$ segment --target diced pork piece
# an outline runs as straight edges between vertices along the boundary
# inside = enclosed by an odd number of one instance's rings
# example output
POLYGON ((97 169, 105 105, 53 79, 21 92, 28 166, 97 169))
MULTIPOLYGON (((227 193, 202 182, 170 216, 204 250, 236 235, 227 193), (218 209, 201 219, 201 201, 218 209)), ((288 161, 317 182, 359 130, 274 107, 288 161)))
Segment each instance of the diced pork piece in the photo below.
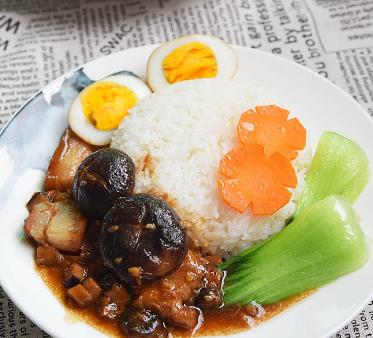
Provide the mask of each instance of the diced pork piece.
POLYGON ((39 192, 35 193, 27 204, 26 206, 29 212, 31 212, 32 209, 34 205, 35 205, 42 202, 53 202, 57 195, 60 194, 57 190, 50 190, 52 191, 43 192, 39 192))
POLYGON ((24 224, 24 230, 27 235, 32 238, 37 242, 42 244, 46 244, 46 238, 45 234, 47 226, 51 220, 55 215, 57 211, 55 206, 55 202, 63 201, 69 198, 69 195, 66 193, 60 193, 55 190, 52 191, 35 193, 28 203, 26 205, 30 213, 24 224))
POLYGON ((97 300, 100 296, 102 291, 100 287, 93 278, 89 277, 82 282, 83 287, 90 293, 93 299, 93 300, 97 300))
POLYGON ((53 203, 47 202, 40 202, 42 203, 33 204, 30 211, 29 217, 25 221, 24 226, 24 230, 27 235, 33 238, 36 242, 41 243, 45 243, 45 231, 47 226, 56 213, 56 209, 53 203))
POLYGON ((45 190, 51 190, 55 189, 61 191, 65 191, 71 188, 74 176, 77 169, 81 163, 95 148, 79 138, 78 136, 74 134, 70 128, 68 128, 62 137, 58 146, 53 155, 48 168, 44 184, 45 190))
POLYGON ((65 268, 65 280, 64 282, 65 286, 69 288, 74 286, 78 284, 84 280, 87 276, 88 272, 86 268, 83 267, 77 263, 73 262, 66 270, 65 268))
POLYGON ((54 247, 49 247, 51 246, 45 247, 41 245, 37 247, 36 254, 36 260, 38 265, 53 266, 60 266, 66 264, 66 262, 62 254, 57 251, 54 247))
POLYGON ((78 251, 82 246, 87 222, 85 218, 75 206, 70 199, 66 199, 53 204, 56 209, 56 212, 50 220, 45 231, 46 241, 51 245, 58 249, 71 252, 78 251))
POLYGON ((135 307, 140 308, 149 309, 159 314, 169 324, 187 329, 193 329, 198 325, 200 313, 195 307, 187 306, 183 303, 189 302, 198 295, 198 290, 203 286, 205 274, 207 272, 205 267, 207 263, 199 254, 189 249, 188 252, 181 266, 176 271, 156 282, 142 286, 138 290, 138 298, 132 303, 135 307))
POLYGON ((113 319, 121 315, 124 311, 130 300, 130 295, 126 288, 119 284, 114 284, 112 288, 104 292, 103 296, 101 299, 100 309, 99 311, 100 315, 109 319, 113 319))
POLYGON ((68 296, 72 298, 80 307, 85 307, 93 303, 93 298, 91 295, 82 285, 79 284, 67 290, 67 292, 68 296))

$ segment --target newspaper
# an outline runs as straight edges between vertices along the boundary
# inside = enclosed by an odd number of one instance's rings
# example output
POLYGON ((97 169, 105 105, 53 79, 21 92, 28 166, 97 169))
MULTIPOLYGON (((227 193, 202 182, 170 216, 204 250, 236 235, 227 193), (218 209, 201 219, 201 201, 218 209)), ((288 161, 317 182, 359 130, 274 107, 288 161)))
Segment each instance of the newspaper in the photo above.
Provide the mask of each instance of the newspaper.
MULTIPOLYGON (((351 95, 373 116, 373 0, 147 0, 101 1, 97 0, 73 1, 33 0, 0 0, 0 128, 23 103, 44 85, 69 70, 95 58, 128 48, 165 41, 186 34, 198 33, 218 36, 230 43, 264 50, 284 57, 310 68, 338 85, 351 95)), ((0 289, 0 337, 49 337, 22 314, 0 289)), ((332 337, 373 337, 373 300, 355 319, 332 337)))

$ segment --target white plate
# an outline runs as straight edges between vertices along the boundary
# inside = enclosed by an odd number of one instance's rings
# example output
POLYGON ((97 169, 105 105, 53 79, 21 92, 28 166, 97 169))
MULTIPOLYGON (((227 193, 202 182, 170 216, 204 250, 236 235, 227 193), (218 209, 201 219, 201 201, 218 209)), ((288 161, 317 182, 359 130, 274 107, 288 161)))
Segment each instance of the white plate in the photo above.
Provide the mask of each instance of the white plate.
MULTIPOLYGON (((47 86, 44 91, 29 101, 3 131, 0 138, 0 236, 1 240, 0 251, 0 284, 20 309, 33 321, 52 336, 61 338, 104 337, 104 335, 85 323, 67 321, 63 307, 44 284, 34 269, 34 249, 18 237, 27 213, 24 206, 34 191, 39 189, 45 168, 62 132, 67 126, 66 113, 69 100, 88 82, 125 69, 144 77, 147 58, 155 47, 148 46, 127 50, 90 62, 78 71, 81 77, 76 77, 77 71, 59 79, 47 86), (58 92, 63 82, 65 90, 58 92), (48 105, 45 100, 52 101, 52 106, 48 105)), ((328 130, 336 131, 356 141, 362 146, 373 164, 373 126, 369 117, 355 101, 331 83, 308 69, 286 60, 260 51, 236 47, 240 60, 239 78, 260 86, 263 91, 275 99, 275 103, 288 108, 299 118, 307 129, 313 145, 316 145, 322 132, 328 130)), ((305 338, 326 337, 332 334, 355 315, 373 296, 373 257, 364 267, 324 287, 308 298, 296 304, 274 318, 250 330, 250 338, 286 337, 291 338, 305 338)), ((373 215, 371 208, 373 185, 372 180, 357 203, 356 208, 361 217, 361 223, 370 243, 373 231, 373 215)), ((249 332, 242 332, 234 337, 245 337, 249 332)))

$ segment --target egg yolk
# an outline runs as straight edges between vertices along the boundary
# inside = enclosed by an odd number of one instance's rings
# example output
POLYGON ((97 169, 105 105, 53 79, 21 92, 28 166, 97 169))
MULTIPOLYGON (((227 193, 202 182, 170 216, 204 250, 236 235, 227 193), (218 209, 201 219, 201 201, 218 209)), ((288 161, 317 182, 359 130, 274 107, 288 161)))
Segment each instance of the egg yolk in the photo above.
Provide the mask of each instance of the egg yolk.
POLYGON ((126 87, 112 82, 98 82, 91 85, 84 90, 81 95, 81 102, 84 115, 90 122, 93 125, 100 130, 111 130, 117 128, 119 124, 128 113, 128 109, 132 108, 138 101, 138 99, 134 92, 126 87))
POLYGON ((216 77, 218 70, 216 58, 211 48, 203 43, 197 42, 192 42, 183 45, 173 50, 163 61, 163 71, 166 78, 169 83, 174 83, 180 81, 201 78, 207 78, 216 77))

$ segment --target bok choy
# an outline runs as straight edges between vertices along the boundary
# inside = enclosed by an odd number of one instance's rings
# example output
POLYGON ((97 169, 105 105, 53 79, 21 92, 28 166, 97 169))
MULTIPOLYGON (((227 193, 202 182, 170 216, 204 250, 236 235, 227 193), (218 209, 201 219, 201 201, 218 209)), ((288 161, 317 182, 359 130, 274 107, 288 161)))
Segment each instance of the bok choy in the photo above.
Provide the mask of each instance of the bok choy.
POLYGON ((247 249, 224 263, 221 268, 228 271, 224 292, 224 300, 227 305, 237 303, 248 304, 254 301, 263 304, 273 303, 288 297, 325 284, 362 266, 368 258, 368 252, 364 236, 348 199, 340 196, 330 196, 304 209, 284 230, 265 241, 247 249))
POLYGON ((313 203, 330 195, 344 195, 352 204, 356 200, 367 184, 369 179, 370 172, 368 159, 366 155, 359 145, 353 141, 335 132, 325 132, 321 137, 306 178, 306 185, 299 202, 298 201, 297 209, 293 217, 297 217, 302 210, 313 203))

